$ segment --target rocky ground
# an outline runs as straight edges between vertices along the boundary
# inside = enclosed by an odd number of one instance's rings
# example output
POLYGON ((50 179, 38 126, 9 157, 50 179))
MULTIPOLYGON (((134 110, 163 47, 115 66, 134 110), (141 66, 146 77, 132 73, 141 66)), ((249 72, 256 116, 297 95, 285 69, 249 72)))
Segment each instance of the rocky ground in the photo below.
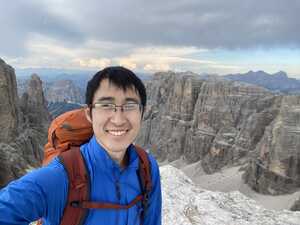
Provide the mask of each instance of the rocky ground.
POLYGON ((225 193, 223 192, 214 192, 199 188, 181 171, 171 166, 168 165, 161 167, 161 172, 164 204, 163 205, 163 225, 170 225, 178 224, 183 225, 214 225, 218 224, 231 225, 300 225, 300 212, 294 212, 286 210, 277 211, 275 210, 269 210, 257 204, 254 200, 249 198, 237 191, 225 193))
POLYGON ((300 198, 300 188, 296 192, 289 194, 275 195, 267 195, 258 193, 245 184, 242 178, 244 170, 241 166, 232 167, 228 168, 224 168, 220 171, 213 174, 207 174, 197 165, 199 162, 194 164, 186 165, 180 160, 171 163, 181 169, 198 187, 211 191, 226 192, 238 191, 248 197, 256 201, 260 205, 265 208, 273 210, 279 210, 290 209, 298 198, 300 198))

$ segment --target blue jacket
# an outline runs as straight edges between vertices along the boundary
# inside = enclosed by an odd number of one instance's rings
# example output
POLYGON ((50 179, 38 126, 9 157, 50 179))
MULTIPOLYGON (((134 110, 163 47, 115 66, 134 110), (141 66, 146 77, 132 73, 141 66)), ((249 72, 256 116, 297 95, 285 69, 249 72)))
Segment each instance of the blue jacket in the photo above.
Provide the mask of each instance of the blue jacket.
MULTIPOLYGON (((36 170, 11 183, 0 191, 0 225, 12 225, 10 224, 26 225, 30 222, 42 217, 45 225, 59 225, 67 199, 68 191, 68 180, 66 172, 62 165, 56 157, 48 166, 36 170)), ((92 201, 110 202, 121 204, 127 204, 132 201, 135 197, 141 193, 139 180, 137 174, 139 159, 133 145, 128 146, 129 164, 125 169, 121 170, 118 164, 114 162, 103 148, 98 143, 94 136, 90 141, 81 147, 81 151, 87 163, 87 166, 90 174, 91 190, 90 196, 92 201)), ((90 209, 85 223, 85 225, 136 225, 140 224, 140 220, 141 204, 140 203, 127 210, 115 210, 107 209, 103 210, 95 209, 90 209)), ((149 207, 145 216, 144 225, 161 225, 161 191, 159 169, 155 160, 150 154, 150 158, 152 177, 152 182, 153 188, 150 194, 149 207)))

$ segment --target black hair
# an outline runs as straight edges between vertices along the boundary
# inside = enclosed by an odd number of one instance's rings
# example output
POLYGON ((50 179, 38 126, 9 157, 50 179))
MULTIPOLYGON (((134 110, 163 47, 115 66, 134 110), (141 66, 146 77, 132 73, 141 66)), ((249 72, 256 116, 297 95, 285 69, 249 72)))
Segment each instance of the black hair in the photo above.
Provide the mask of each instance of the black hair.
POLYGON ((94 94, 101 84, 102 79, 103 80, 108 78, 109 82, 122 89, 125 91, 129 88, 134 88, 140 96, 142 107, 142 111, 143 113, 146 105, 146 89, 142 81, 130 70, 120 66, 115 66, 113 67, 107 67, 104 69, 96 73, 88 83, 87 85, 86 94, 86 103, 89 107, 93 102, 94 94))

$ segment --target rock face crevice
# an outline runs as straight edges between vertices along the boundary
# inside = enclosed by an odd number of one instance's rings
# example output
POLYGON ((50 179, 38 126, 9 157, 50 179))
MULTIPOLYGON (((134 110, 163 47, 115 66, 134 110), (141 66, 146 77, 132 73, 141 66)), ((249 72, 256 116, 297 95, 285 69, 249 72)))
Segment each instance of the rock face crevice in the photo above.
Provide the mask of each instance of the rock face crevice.
POLYGON ((47 140, 47 131, 50 120, 49 114, 46 108, 46 104, 42 89, 42 83, 37 75, 32 75, 26 94, 25 92, 20 100, 17 95, 17 90, 16 77, 13 68, 8 65, 2 60, 0 60, 0 130, 0 158, 1 162, 0 171, 0 187, 5 186, 8 182, 21 176, 26 173, 27 170, 40 165, 43 157, 43 147, 47 140))
POLYGON ((167 74, 161 73, 157 73, 151 81, 147 84, 148 102, 148 106, 144 116, 144 120, 141 131, 137 141, 147 148, 150 147, 153 154, 162 160, 166 159, 172 161, 178 159, 184 152, 184 147, 186 140, 186 133, 191 127, 193 119, 193 112, 196 104, 198 92, 199 91, 198 87, 201 86, 201 81, 197 80, 194 74, 180 74, 178 79, 174 79, 174 73, 167 74), (162 122, 163 122, 163 126, 156 126, 162 122))
POLYGON ((4 61, 0 59, 0 94, 1 92, 0 99, 0 131, 1 129, 0 136, 0 142, 8 142, 14 139, 18 134, 19 117, 18 112, 18 106, 16 103, 18 98, 17 91, 14 87, 16 87, 16 77, 12 74, 14 74, 14 70, 11 66, 7 65, 4 61))
POLYGON ((270 194, 281 194, 286 193, 300 187, 300 96, 284 96, 281 100, 281 102, 278 114, 271 124, 267 127, 261 140, 257 145, 248 165, 248 169, 244 176, 245 181, 253 188, 260 192, 270 194))

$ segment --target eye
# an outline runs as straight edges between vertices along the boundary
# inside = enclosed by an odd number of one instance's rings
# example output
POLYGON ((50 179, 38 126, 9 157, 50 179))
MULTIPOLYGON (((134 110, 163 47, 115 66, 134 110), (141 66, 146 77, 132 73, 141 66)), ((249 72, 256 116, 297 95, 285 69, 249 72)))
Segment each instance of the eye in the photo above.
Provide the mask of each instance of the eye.
POLYGON ((137 110, 139 108, 139 104, 135 103, 126 103, 128 104, 124 104, 123 107, 124 110, 127 111, 137 110))

